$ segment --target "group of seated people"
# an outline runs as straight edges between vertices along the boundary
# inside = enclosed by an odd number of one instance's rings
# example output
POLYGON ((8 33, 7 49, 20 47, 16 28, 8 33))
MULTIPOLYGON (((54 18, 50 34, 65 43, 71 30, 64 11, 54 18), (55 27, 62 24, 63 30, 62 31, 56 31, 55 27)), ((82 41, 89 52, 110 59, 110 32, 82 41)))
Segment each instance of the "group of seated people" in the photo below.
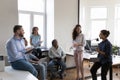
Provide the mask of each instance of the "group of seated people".
POLYGON ((38 33, 38 27, 33 27, 32 34, 30 37, 30 44, 34 47, 30 47, 26 48, 27 44, 28 44, 26 39, 25 39, 23 35, 24 35, 24 31, 21 25, 15 25, 13 29, 14 34, 12 38, 7 41, 6 48, 8 56, 8 59, 13 69, 20 70, 28 71, 33 74, 33 75, 37 77, 39 76, 40 80, 47 80, 47 70, 49 70, 51 74, 51 75, 53 78, 55 74, 53 73, 54 71, 54 66, 59 65, 61 69, 59 72, 59 76, 62 80, 63 78, 63 74, 66 68, 65 62, 63 61, 65 57, 65 54, 61 48, 58 44, 57 40, 55 38, 52 42, 52 47, 49 49, 48 54, 49 61, 47 64, 47 61, 42 61, 41 59, 43 58, 41 49, 40 48, 42 41, 41 42, 41 37, 38 33))

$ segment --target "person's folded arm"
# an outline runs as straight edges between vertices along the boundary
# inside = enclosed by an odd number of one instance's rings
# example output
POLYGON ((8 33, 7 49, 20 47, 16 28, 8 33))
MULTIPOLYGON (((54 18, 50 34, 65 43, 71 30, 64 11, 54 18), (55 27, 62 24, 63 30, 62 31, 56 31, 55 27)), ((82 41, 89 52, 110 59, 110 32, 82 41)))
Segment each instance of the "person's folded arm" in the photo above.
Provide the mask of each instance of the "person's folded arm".
MULTIPOLYGON (((12 57, 17 58, 22 57, 22 53, 23 54, 20 50, 19 52, 18 50, 14 42, 15 41, 11 41, 9 45, 10 50, 12 53, 12 57)), ((24 53, 26 50, 23 50, 24 53)))
POLYGON ((51 49, 50 49, 48 53, 49 58, 53 59, 53 55, 51 49))

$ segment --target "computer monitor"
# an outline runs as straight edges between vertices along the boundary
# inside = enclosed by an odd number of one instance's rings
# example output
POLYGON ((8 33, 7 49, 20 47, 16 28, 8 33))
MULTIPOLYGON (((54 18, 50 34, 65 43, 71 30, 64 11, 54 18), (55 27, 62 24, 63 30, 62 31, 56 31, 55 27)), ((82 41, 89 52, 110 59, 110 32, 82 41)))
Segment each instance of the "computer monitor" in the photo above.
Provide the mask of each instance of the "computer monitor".
POLYGON ((91 40, 86 40, 85 50, 91 50, 91 40))

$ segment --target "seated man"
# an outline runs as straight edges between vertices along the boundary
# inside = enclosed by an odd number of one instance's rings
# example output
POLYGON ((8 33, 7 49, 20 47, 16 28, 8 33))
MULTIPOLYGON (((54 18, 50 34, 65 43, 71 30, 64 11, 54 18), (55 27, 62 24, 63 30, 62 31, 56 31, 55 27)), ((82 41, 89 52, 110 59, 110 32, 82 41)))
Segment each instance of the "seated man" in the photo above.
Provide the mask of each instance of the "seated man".
POLYGON ((46 80, 47 74, 47 68, 46 70, 47 66, 47 62, 43 62, 37 58, 37 57, 30 53, 29 53, 27 54, 26 55, 26 59, 30 62, 31 62, 34 67, 35 67, 38 72, 40 72, 40 75, 38 75, 40 78, 40 80, 46 80))
POLYGON ((27 61, 25 57, 25 53, 28 51, 31 51, 33 49, 31 48, 25 48, 24 39, 23 40, 24 31, 21 25, 15 25, 13 29, 14 34, 12 38, 8 40, 8 41, 6 45, 6 50, 8 55, 8 59, 13 69, 21 70, 28 71, 33 74, 33 75, 37 77, 37 73, 38 74, 36 70, 32 64, 28 61, 27 61))
POLYGON ((58 46, 58 43, 56 39, 55 38, 52 42, 52 46, 49 51, 48 55, 51 60, 48 65, 48 67, 50 70, 52 74, 53 77, 54 68, 53 70, 53 68, 56 64, 59 65, 60 65, 61 69, 60 73, 59 73, 61 80, 63 78, 63 74, 65 69, 66 69, 66 66, 63 60, 65 58, 65 54, 61 48, 61 47, 58 46))

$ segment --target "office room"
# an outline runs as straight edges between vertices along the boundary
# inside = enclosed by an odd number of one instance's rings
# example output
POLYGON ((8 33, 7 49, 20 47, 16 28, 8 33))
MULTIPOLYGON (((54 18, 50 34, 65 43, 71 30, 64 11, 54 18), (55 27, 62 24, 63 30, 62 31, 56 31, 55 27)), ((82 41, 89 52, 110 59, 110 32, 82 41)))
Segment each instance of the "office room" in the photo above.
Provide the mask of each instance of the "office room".
MULTIPOLYGON (((119 80, 120 78, 120 36, 119 38, 120 30, 120 0, 0 0, 0 56, 0 80, 119 80), (37 76, 29 70, 24 70, 17 69, 12 65, 14 60, 12 59, 17 60, 19 55, 15 57, 14 54, 10 60, 11 55, 9 51, 10 49, 15 50, 15 48, 12 48, 13 46, 8 47, 8 45, 7 45, 11 38, 13 38, 17 35, 18 38, 18 35, 23 42, 23 34, 27 41, 27 46, 23 45, 26 51, 32 50, 28 53, 33 54, 33 53, 36 48, 36 47, 32 45, 31 40, 34 31, 33 30, 34 27, 37 27, 38 34, 40 38, 39 48, 41 52, 43 58, 38 58, 42 61, 45 61, 47 65, 42 64, 39 60, 38 66, 40 64, 44 65, 47 72, 43 71, 45 75, 42 76, 41 74, 42 69, 39 71, 37 76), (62 66, 64 69, 64 66, 58 65, 54 65, 56 72, 47 69, 50 67, 46 67, 50 63, 49 56, 50 50, 54 46, 53 42, 58 42, 57 47, 60 47, 61 52, 65 53, 64 59, 62 58, 55 57, 55 60, 60 61, 58 60, 62 61, 65 65, 65 69, 63 72, 62 66), (109 65, 108 67, 108 71, 101 63, 100 69, 97 70, 96 74, 92 74, 93 66, 94 64, 99 62, 98 58, 99 53, 103 58, 104 56, 105 61, 103 60, 102 59, 103 63, 106 61, 111 61, 110 67, 109 65), (74 31, 78 31, 74 29, 77 25, 79 28, 78 33, 82 35, 84 39, 81 39, 75 40, 74 36, 74 31), (107 41, 110 45, 105 47, 108 47, 103 50, 99 49, 100 48, 104 48, 102 47, 106 45, 100 46, 104 40, 108 40, 107 41), (21 33, 20 31, 19 33, 19 28, 15 29, 16 25, 18 27, 22 27, 21 33), (103 75, 104 71, 102 71, 103 67, 106 71, 107 70, 107 74, 103 75), (81 51, 77 50, 76 46, 77 46, 82 49, 81 51), (84 42, 85 43, 78 43, 76 42, 80 40, 84 42), (109 53, 110 60, 106 60, 108 55, 109 53), (78 55, 79 56, 78 63, 77 61, 78 55), (101 34, 103 34, 103 37, 101 37, 101 34), (97 76, 97 79, 95 79, 95 76, 97 76), (22 36, 19 35, 22 34, 22 36), (82 63, 79 62, 82 61, 82 63), (103 51, 108 51, 106 52, 103 51), (43 60, 40 59, 45 59, 43 60)), ((22 51, 21 54, 26 55, 25 52, 22 51)), ((54 62, 54 59, 50 60, 54 62)), ((75 34, 76 35, 79 37, 79 35, 75 34)), ((22 67, 22 64, 19 66, 22 67)), ((28 62, 26 59, 24 60, 28 62)), ((33 65, 30 66, 34 67, 33 65)), ((13 44, 14 45, 14 41, 13 44)), ((17 51, 16 54, 17 55, 17 51)))

